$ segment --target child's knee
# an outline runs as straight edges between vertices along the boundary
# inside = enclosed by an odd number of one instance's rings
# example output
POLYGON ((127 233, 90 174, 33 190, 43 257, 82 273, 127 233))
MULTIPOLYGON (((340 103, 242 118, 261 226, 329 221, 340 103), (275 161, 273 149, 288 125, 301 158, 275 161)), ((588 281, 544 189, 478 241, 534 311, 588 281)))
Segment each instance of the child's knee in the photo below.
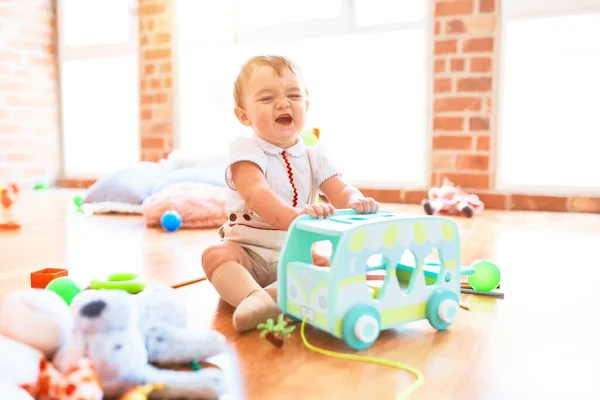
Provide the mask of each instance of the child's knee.
POLYGON ((212 274, 216 268, 228 260, 226 258, 226 253, 227 253, 221 244, 218 245, 214 245, 206 248, 202 254, 202 266, 208 280, 210 280, 212 274))
POLYGON ((241 262, 234 248, 228 243, 220 243, 206 248, 202 255, 202 266, 207 278, 209 280, 216 269, 223 264, 229 261, 241 262))

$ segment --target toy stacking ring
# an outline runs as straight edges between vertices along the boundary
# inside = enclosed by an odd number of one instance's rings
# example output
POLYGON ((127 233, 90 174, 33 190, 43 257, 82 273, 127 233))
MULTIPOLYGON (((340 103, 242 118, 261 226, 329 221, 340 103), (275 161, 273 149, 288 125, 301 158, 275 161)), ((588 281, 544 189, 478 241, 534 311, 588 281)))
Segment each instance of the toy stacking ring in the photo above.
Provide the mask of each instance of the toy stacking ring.
POLYGON ((90 289, 96 290, 101 289, 114 289, 127 291, 129 293, 133 294, 141 292, 145 288, 146 284, 139 276, 138 274, 125 272, 116 272, 108 275, 102 279, 93 279, 90 285, 90 289))

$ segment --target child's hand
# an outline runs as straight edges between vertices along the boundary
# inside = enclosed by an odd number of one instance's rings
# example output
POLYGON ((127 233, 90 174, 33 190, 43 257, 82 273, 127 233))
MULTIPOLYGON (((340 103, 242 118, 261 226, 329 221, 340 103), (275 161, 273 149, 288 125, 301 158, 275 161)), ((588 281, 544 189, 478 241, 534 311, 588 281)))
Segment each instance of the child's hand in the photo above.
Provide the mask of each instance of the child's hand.
POLYGON ((335 208, 333 205, 326 203, 316 203, 306 207, 300 214, 308 214, 316 218, 327 218, 331 214, 335 213, 335 208))
POLYGON ((372 198, 363 198, 350 202, 346 208, 351 208, 355 209, 358 213, 362 213, 366 214, 375 213, 379 210, 379 203, 372 198))

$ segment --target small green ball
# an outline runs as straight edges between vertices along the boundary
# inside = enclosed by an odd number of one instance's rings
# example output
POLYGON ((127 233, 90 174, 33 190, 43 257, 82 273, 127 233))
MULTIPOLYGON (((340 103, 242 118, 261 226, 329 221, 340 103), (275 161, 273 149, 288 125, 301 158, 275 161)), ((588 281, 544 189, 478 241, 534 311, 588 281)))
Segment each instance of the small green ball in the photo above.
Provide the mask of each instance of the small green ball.
POLYGON ((45 289, 52 291, 59 295, 69 306, 74 298, 83 291, 73 280, 67 277, 60 277, 53 280, 47 285, 45 289))
POLYGON ((83 204, 83 200, 82 196, 78 195, 75 195, 73 199, 73 204, 74 202, 75 206, 79 207, 83 204))
POLYGON ((492 291, 499 285, 501 278, 501 273, 499 268, 493 262, 486 260, 478 260, 470 266, 476 271, 468 277, 468 282, 471 287, 477 291, 488 292, 492 291))

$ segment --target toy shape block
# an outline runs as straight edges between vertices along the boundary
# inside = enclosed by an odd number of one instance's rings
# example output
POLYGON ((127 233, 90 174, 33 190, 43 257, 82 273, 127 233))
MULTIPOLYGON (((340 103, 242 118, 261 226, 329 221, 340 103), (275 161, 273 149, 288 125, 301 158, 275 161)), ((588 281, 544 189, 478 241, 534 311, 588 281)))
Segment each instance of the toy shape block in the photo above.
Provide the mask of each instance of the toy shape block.
POLYGON ((68 269, 52 268, 44 269, 32 272, 30 275, 31 288, 36 288, 45 289, 48 284, 53 280, 59 277, 64 277, 68 276, 68 269))

